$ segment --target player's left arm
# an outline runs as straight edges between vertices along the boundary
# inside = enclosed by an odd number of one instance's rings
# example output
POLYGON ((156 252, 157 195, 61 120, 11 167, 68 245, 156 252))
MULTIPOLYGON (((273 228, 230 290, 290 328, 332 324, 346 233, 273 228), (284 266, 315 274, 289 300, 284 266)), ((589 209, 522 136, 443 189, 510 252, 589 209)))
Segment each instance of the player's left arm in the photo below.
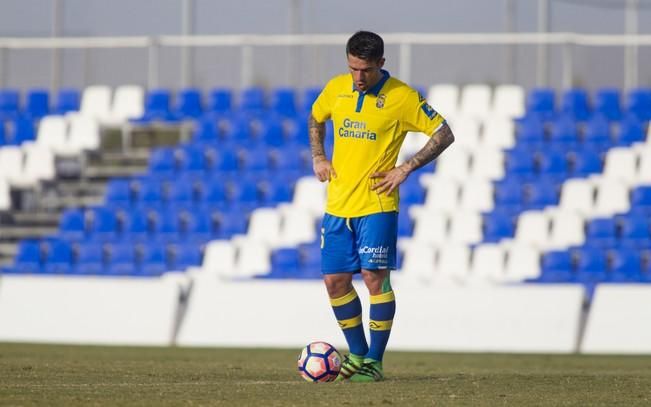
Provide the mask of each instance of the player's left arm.
POLYGON ((421 150, 420 150, 411 158, 399 166, 388 171, 378 172, 371 175, 372 178, 380 180, 370 188, 380 194, 385 192, 389 195, 408 177, 410 173, 434 160, 448 147, 454 142, 454 136, 450 128, 444 121, 421 150))

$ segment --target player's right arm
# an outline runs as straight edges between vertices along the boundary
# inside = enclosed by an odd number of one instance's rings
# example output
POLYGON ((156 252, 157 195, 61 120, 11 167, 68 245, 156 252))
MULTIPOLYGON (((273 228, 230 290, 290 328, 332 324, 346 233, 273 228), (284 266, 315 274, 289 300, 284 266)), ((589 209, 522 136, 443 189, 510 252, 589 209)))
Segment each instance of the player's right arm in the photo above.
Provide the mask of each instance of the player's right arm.
POLYGON ((336 174, 331 162, 326 155, 324 146, 325 132, 325 122, 318 122, 311 113, 308 120, 309 135, 313 165, 313 170, 318 180, 322 182, 329 181, 332 177, 336 178, 336 174))

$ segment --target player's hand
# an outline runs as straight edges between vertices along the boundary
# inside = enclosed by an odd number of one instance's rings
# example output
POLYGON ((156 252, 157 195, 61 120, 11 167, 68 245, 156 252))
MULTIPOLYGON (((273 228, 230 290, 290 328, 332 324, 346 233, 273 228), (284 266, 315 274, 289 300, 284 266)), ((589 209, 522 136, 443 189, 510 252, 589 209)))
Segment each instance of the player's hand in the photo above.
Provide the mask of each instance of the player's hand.
POLYGON ((334 178, 338 177, 333 167, 331 162, 324 156, 318 156, 313 159, 313 168, 315 175, 320 182, 330 181, 333 177, 334 178))
POLYGON ((406 169, 400 167, 396 167, 388 171, 376 172, 371 175, 371 179, 378 180, 371 188, 379 194, 386 193, 387 196, 391 195, 396 188, 406 179, 409 173, 406 169))

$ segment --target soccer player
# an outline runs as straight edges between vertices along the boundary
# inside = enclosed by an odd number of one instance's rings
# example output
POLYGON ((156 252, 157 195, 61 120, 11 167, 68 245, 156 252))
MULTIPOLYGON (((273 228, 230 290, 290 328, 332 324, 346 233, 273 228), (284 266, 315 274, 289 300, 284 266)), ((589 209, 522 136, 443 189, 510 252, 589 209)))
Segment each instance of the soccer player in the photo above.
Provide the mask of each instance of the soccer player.
POLYGON ((313 105, 308 125, 314 173, 321 182, 329 181, 327 189, 327 203, 321 231, 322 274, 334 313, 348 343, 350 354, 345 358, 338 380, 348 379, 355 382, 379 381, 384 378, 382 360, 389 337, 396 307, 394 294, 390 282, 390 271, 396 267, 397 224, 399 203, 398 186, 415 170, 437 158, 454 140, 454 136, 443 118, 427 104, 423 96, 382 69, 385 61, 383 39, 375 33, 360 30, 347 41, 346 52, 349 73, 336 76, 329 81, 313 105), (431 136, 426 145, 409 160, 396 167, 397 156, 408 131, 422 132, 431 136), (362 321, 362 306, 352 283, 353 274, 360 273, 370 295, 370 347, 367 342, 362 321), (334 148, 331 161, 324 151, 325 122, 332 119, 334 131, 334 148))

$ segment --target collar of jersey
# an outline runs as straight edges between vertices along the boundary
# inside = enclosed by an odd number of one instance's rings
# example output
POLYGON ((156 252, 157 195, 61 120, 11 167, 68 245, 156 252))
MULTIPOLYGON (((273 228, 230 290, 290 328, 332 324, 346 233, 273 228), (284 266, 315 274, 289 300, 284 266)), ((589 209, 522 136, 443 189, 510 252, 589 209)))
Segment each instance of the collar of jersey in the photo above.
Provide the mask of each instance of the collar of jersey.
POLYGON ((366 91, 363 92, 356 89, 354 84, 354 82, 352 86, 353 90, 365 95, 367 94, 371 94, 375 96, 377 96, 387 80, 389 79, 390 75, 391 74, 387 71, 382 69, 381 71, 383 75, 381 79, 371 88, 366 91))

